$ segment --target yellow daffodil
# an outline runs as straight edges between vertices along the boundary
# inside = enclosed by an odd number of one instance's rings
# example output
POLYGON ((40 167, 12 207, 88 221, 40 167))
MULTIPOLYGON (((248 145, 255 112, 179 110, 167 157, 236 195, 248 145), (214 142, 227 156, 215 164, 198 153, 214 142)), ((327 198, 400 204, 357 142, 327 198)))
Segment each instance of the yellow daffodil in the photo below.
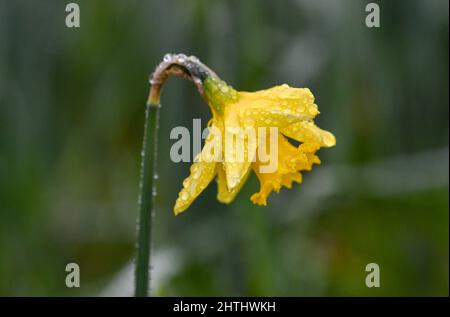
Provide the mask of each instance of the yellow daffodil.
POLYGON ((260 205, 266 205, 268 196, 272 191, 279 192, 282 186, 291 188, 293 182, 302 182, 301 171, 310 171, 313 164, 319 164, 320 160, 315 153, 320 147, 330 147, 335 145, 335 137, 329 132, 322 130, 314 124, 313 119, 319 112, 311 91, 306 88, 292 88, 285 84, 268 89, 254 92, 238 92, 219 78, 212 76, 203 81, 204 96, 212 112, 212 118, 208 125, 210 131, 217 130, 221 136, 230 135, 243 141, 241 149, 225 144, 224 140, 218 141, 217 133, 210 133, 201 152, 196 158, 190 169, 190 175, 185 179, 174 208, 175 215, 185 211, 214 178, 217 178, 218 188, 218 201, 228 204, 233 201, 245 182, 251 170, 255 171, 260 183, 260 191, 251 196, 251 202, 260 205), (234 131, 235 127, 241 129, 237 131, 253 129, 257 132, 257 137, 253 139, 234 131), (261 132, 266 132, 275 127, 277 134, 275 138, 260 138, 261 132), (276 161, 275 170, 262 172, 261 167, 272 164, 276 161), (260 152, 254 150, 264 148, 269 160, 263 158, 260 152), (301 143, 298 147, 289 142, 288 137, 301 143), (278 147, 272 148, 268 143, 275 141, 278 147), (236 160, 239 150, 243 159, 236 160))

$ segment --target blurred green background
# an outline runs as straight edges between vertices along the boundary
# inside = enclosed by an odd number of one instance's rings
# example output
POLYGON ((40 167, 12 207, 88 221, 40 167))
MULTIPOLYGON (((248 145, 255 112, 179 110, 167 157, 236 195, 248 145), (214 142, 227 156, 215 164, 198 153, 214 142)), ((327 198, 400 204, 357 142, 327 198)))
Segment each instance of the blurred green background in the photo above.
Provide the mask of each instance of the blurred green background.
POLYGON ((448 2, 444 0, 418 1, 375 1, 381 8, 381 28, 365 27, 365 1, 333 1, 329 0, 287 1, 146 1, 142 0, 78 1, 81 11, 81 28, 65 28, 65 1, 0 1, 0 295, 61 295, 116 296, 131 295, 141 145, 149 75, 166 52, 196 55, 236 89, 252 91, 283 83, 312 89, 321 111, 317 125, 336 134, 338 146, 320 151, 322 165, 305 174, 303 184, 270 196, 268 208, 252 206, 248 197, 259 189, 253 174, 235 202, 227 207, 216 202, 216 186, 209 186, 186 213, 174 218, 172 208, 190 164, 170 161, 170 129, 181 125, 192 129, 192 118, 201 118, 204 127, 211 116, 192 83, 178 79, 170 79, 162 94, 158 191, 154 238, 153 289, 154 295, 409 296, 449 295, 449 196, 448 119, 449 99, 448 2), (81 267, 81 288, 65 288, 65 266, 74 261, 81 267), (381 268, 381 288, 365 287, 365 265, 376 261, 381 268))

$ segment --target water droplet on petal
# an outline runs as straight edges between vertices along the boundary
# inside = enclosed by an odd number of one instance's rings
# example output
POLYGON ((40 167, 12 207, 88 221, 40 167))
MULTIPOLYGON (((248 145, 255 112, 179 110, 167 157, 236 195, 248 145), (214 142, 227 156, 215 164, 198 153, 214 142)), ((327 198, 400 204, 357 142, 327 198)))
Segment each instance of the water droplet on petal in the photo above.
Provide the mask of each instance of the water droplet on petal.
POLYGON ((197 171, 193 174, 193 179, 198 179, 200 177, 200 173, 201 172, 197 171))

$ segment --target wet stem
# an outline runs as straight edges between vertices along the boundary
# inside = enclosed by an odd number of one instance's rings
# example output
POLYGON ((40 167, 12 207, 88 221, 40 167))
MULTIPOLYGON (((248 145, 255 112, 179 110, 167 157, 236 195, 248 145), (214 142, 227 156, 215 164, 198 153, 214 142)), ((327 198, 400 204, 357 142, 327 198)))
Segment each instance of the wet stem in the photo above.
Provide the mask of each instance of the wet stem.
POLYGON ((194 82, 203 97, 203 80, 208 77, 217 75, 194 56, 187 57, 185 54, 166 54, 163 60, 156 68, 150 80, 151 86, 147 103, 146 112, 144 138, 142 152, 142 159, 140 180, 139 212, 137 224, 137 237, 135 271, 135 297, 150 296, 151 244, 152 225, 154 210, 154 198, 156 194, 156 168, 158 137, 158 132, 160 105, 160 96, 161 88, 169 76, 179 76, 194 82))
POLYGON ((137 237, 136 252, 135 275, 135 291, 134 296, 141 297, 149 296, 151 253, 151 246, 152 224, 154 213, 154 198, 156 191, 155 180, 156 182, 156 166, 157 154, 159 117, 160 105, 156 105, 151 103, 147 103, 145 121, 144 138, 143 142, 140 180, 139 213, 137 223, 137 237))

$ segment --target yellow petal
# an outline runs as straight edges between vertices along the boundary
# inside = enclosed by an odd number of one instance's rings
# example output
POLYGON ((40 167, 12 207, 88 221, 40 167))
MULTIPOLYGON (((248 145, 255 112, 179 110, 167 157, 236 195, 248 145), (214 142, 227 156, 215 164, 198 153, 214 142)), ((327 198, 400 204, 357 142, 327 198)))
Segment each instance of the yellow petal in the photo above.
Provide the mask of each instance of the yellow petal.
POLYGON ((336 145, 336 140, 333 134, 327 131, 323 130, 318 127, 311 121, 301 121, 292 124, 286 127, 281 128, 281 133, 287 136, 300 142, 311 143, 316 143, 324 147, 330 147, 336 145))
POLYGON ((309 89, 305 88, 292 88, 285 84, 280 86, 276 86, 272 88, 255 92, 238 92, 239 100, 234 106, 239 113, 239 117, 253 120, 257 126, 270 127, 285 127, 295 122, 302 121, 311 120, 319 113, 317 105, 314 102, 314 97, 309 89))
POLYGON ((186 210, 200 193, 207 187, 216 174, 216 167, 217 163, 210 150, 215 147, 211 146, 211 142, 214 142, 212 138, 208 138, 206 141, 201 153, 196 158, 190 169, 190 175, 183 182, 183 187, 179 194, 174 207, 174 211, 176 215, 186 210))
POLYGON ((256 154, 257 140, 256 130, 251 126, 243 127, 235 112, 229 111, 225 115, 225 125, 223 149, 223 163, 228 190, 231 191, 237 187, 244 179, 256 154))
POLYGON ((231 203, 239 192, 245 183, 247 178, 250 173, 250 169, 249 168, 247 172, 243 179, 235 188, 230 191, 228 190, 226 178, 224 169, 222 164, 217 164, 216 168, 217 172, 217 181, 218 189, 217 198, 219 202, 227 204, 231 203))

